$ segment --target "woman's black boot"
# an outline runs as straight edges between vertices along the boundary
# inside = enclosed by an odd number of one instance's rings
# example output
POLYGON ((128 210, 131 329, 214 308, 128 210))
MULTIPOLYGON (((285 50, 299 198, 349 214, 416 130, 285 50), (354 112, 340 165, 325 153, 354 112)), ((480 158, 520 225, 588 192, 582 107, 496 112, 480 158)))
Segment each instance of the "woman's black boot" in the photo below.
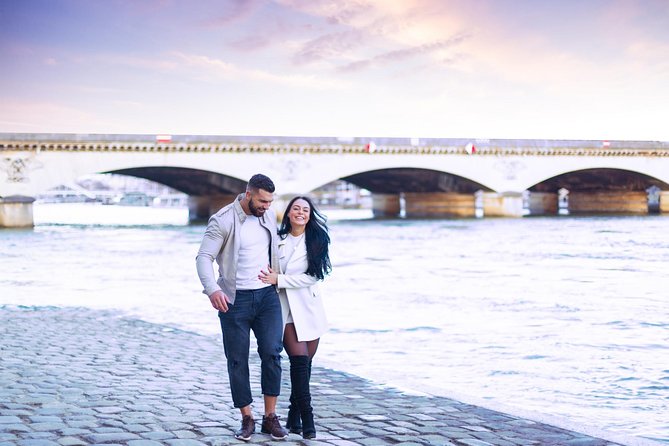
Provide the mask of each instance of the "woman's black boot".
POLYGON ((316 431, 313 416, 313 410, 311 404, 311 400, 309 380, 309 356, 289 356, 291 365, 290 369, 292 390, 298 407, 302 424, 302 435, 304 439, 312 439, 316 437, 316 431))
MULTIPOLYGON (((292 389, 291 390, 290 403, 286 423, 286 427, 290 433, 302 434, 302 425, 301 418, 297 403, 294 396, 292 389)), ((292 362, 291 367, 292 369, 292 362)))

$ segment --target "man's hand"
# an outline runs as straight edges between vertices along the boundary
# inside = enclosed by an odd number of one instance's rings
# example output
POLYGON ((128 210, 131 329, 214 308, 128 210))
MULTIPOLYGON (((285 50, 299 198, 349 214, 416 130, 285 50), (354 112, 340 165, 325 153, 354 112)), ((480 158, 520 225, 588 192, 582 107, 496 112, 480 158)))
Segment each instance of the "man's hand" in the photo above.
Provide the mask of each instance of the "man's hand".
POLYGON ((229 298, 220 290, 218 290, 211 294, 209 297, 211 303, 214 308, 224 313, 228 311, 228 305, 230 302, 229 298))

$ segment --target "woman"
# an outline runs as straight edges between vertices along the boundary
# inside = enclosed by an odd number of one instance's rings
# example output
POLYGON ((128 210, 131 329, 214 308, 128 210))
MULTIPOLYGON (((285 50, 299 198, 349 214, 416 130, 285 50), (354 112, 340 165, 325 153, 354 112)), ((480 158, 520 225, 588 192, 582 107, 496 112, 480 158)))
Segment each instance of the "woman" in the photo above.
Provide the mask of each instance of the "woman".
POLYGON ((311 403, 310 387, 311 365, 319 343, 319 338, 327 329, 326 316, 317 282, 322 279, 332 270, 328 252, 330 239, 324 217, 315 208, 309 197, 299 196, 292 199, 287 207, 279 229, 279 259, 281 274, 268 267, 268 271, 261 271, 259 278, 265 283, 278 285, 284 321, 284 348, 289 357, 290 363, 291 392, 289 409, 286 426, 291 433, 302 433, 303 438, 310 439, 315 438, 316 434, 311 403))

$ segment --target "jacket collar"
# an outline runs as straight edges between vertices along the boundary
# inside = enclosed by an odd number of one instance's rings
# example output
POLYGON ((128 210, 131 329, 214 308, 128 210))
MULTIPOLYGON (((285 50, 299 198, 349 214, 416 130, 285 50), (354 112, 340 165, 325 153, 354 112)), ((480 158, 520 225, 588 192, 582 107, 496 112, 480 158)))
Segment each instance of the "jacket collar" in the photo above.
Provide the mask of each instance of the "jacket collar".
MULTIPOLYGON (((241 201, 245 194, 243 193, 238 195, 233 203, 233 206, 241 223, 244 223, 248 215, 244 211, 241 205, 241 201)), ((266 224, 265 215, 259 218, 262 224, 264 225, 266 224)))
POLYGON ((244 196, 244 193, 240 193, 236 198, 233 204, 233 206, 236 212, 239 219, 242 223, 244 222, 247 216, 247 215, 244 211, 241 205, 241 200, 244 196))

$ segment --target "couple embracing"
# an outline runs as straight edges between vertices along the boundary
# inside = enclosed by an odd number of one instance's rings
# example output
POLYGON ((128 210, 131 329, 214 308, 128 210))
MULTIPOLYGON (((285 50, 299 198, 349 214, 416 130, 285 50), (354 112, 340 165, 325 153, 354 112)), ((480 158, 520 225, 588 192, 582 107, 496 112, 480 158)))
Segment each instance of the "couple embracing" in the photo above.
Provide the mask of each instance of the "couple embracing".
POLYGON ((232 398, 234 407, 239 408, 242 416, 241 428, 234 433, 237 438, 248 442, 255 431, 255 422, 251 408, 252 398, 248 366, 251 329, 256 337, 261 363, 261 388, 264 400, 264 414, 261 426, 261 433, 270 434, 273 439, 285 439, 288 435, 275 412, 281 385, 281 351, 285 348, 290 361, 291 394, 286 426, 291 433, 301 433, 306 440, 316 436, 310 390, 311 365, 321 336, 327 329, 325 313, 317 284, 331 271, 328 248, 330 241, 325 220, 308 197, 295 197, 288 204, 279 228, 275 214, 270 209, 275 188, 271 178, 257 173, 249 181, 245 192, 210 218, 196 260, 198 275, 212 306, 218 310, 232 398), (220 277, 216 280, 212 266, 216 260, 220 277))

